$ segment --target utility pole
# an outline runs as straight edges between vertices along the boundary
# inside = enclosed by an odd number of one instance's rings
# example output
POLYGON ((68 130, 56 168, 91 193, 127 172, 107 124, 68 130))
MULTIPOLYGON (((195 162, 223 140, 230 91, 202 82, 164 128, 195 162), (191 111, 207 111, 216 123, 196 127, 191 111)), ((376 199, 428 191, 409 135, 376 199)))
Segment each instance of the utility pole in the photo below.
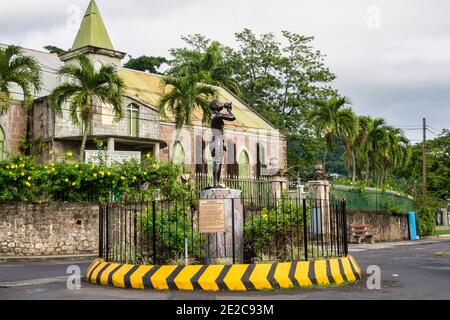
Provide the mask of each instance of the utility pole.
POLYGON ((423 183, 423 195, 424 201, 426 204, 427 198, 427 188, 426 169, 426 118, 423 118, 423 143, 422 150, 423 148, 423 153, 422 157, 423 157, 422 165, 423 183))

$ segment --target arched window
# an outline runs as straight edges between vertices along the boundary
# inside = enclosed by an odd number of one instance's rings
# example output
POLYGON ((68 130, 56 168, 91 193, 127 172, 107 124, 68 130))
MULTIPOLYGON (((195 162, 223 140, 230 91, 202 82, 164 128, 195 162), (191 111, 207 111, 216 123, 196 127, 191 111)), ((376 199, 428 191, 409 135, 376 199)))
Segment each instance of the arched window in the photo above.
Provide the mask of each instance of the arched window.
POLYGON ((235 177, 238 176, 239 169, 238 166, 236 150, 236 145, 232 139, 228 139, 227 142, 227 175, 231 177, 235 177))
POLYGON ((97 72, 99 72, 102 67, 103 67, 103 63, 100 61, 98 60, 94 62, 94 70, 97 72))
POLYGON ((127 108, 127 119, 128 135, 134 137, 138 137, 139 135, 139 119, 138 121, 139 115, 139 110, 138 106, 134 104, 130 104, 127 108))
POLYGON ((239 170, 239 176, 242 177, 250 177, 250 166, 248 153, 244 150, 242 150, 239 156, 238 162, 239 170))
POLYGON ((4 136, 4 132, 1 126, 0 127, 0 161, 3 160, 4 146, 4 142, 5 138, 4 136))
POLYGON ((173 149, 172 158, 172 162, 176 164, 180 165, 185 163, 185 152, 183 147, 180 142, 176 142, 174 145, 173 149))

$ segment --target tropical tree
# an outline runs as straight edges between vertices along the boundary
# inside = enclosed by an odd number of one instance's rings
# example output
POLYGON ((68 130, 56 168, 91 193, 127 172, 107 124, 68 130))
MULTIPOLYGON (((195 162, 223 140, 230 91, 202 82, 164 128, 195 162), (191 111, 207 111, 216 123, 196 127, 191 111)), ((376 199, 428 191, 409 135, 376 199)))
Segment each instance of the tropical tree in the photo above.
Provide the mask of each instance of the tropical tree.
POLYGON ((410 158, 411 151, 410 150, 409 141, 400 129, 390 126, 381 118, 360 117, 360 124, 359 135, 354 145, 357 145, 358 163, 365 167, 366 182, 368 183, 371 176, 376 180, 376 185, 380 186, 387 180, 387 176, 395 169, 403 166, 407 164, 410 158))
POLYGON ((167 63, 167 59, 163 57, 147 56, 144 55, 137 58, 132 58, 134 57, 130 56, 129 55, 130 59, 127 63, 124 64, 125 69, 126 68, 142 71, 147 71, 151 73, 158 74, 162 74, 159 69, 160 68, 162 64, 167 63))
POLYGON ((373 119, 369 117, 366 119, 367 125, 367 130, 364 144, 360 147, 360 155, 364 163, 365 170, 366 182, 367 183, 369 182, 370 174, 370 170, 375 167, 378 160, 382 151, 382 147, 386 145, 385 141, 386 139, 386 133, 385 128, 386 124, 385 120, 381 118, 377 118, 373 119))
POLYGON ((210 99, 217 95, 217 91, 214 87, 198 82, 198 77, 194 76, 181 76, 183 77, 165 76, 162 80, 165 92, 161 98, 158 105, 160 112, 163 116, 167 116, 169 111, 173 116, 176 124, 176 128, 180 128, 184 125, 191 125, 193 112, 196 108, 200 108, 203 112, 203 122, 205 122, 211 117, 211 112, 208 107, 210 99))
POLYGON ((184 48, 172 49, 171 52, 174 58, 170 63, 172 66, 168 73, 173 76, 185 76, 196 75, 199 81, 213 85, 225 87, 238 95, 242 92, 239 83, 233 78, 234 70, 232 62, 226 58, 232 56, 232 50, 222 45, 216 41, 211 42, 201 35, 193 35, 183 39, 193 48, 184 48))
POLYGON ((380 171, 378 175, 378 185, 382 185, 386 180, 386 178, 390 171, 398 167, 406 165, 410 159, 411 153, 409 145, 409 141, 404 135, 401 129, 395 128, 391 126, 385 126, 384 130, 385 142, 383 146, 380 150, 381 161, 378 162, 380 167, 380 171))
MULTIPOLYGON (((362 179, 362 172, 365 167, 367 160, 368 154, 369 140, 369 135, 373 127, 374 120, 369 116, 358 116, 358 133, 354 142, 356 169, 359 177, 362 179)), ((353 182, 355 179, 353 177, 353 182)))
POLYGON ((102 103, 107 104, 111 106, 115 121, 119 121, 123 116, 122 102, 125 91, 124 81, 120 78, 114 65, 103 65, 97 71, 92 61, 87 57, 83 55, 78 55, 77 60, 78 64, 62 66, 58 71, 59 77, 67 77, 71 80, 63 83, 53 90, 49 98, 50 105, 57 113, 62 114, 63 105, 67 104, 70 114, 70 118, 73 123, 81 126, 83 137, 80 149, 80 160, 83 160, 84 152, 88 133, 92 130, 93 115, 95 114, 95 107, 102 103))
POLYGON ((66 53, 66 51, 65 50, 53 45, 46 45, 48 46, 44 46, 44 49, 48 51, 50 53, 60 55, 66 53))
POLYGON ((350 103, 348 99, 344 97, 334 96, 327 100, 321 100, 316 102, 316 108, 311 113, 311 120, 315 127, 317 136, 322 139, 324 143, 323 162, 325 165, 327 158, 327 154, 333 146, 333 144, 337 138, 343 138, 346 148, 347 157, 350 159, 353 151, 352 146, 357 134, 358 120, 350 107, 345 106, 350 103))
POLYGON ((41 90, 41 69, 36 59, 29 56, 25 56, 23 50, 17 46, 12 45, 5 48, 0 48, 0 111, 6 110, 9 106, 9 101, 11 98, 11 89, 14 84, 18 86, 22 90, 25 106, 30 106, 34 94, 41 90))

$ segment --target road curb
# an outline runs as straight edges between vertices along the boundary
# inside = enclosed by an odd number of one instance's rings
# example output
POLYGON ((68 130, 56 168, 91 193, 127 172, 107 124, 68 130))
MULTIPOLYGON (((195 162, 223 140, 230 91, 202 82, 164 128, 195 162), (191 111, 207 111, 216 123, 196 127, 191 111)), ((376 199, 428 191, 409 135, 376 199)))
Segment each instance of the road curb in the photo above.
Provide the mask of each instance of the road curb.
POLYGON ((102 259, 95 259, 86 272, 87 281, 94 284, 109 285, 121 288, 168 290, 237 291, 256 290, 285 289, 299 287, 326 286, 354 282, 361 279, 362 273, 360 267, 352 256, 335 258, 307 261, 297 261, 281 263, 261 264, 208 265, 191 265, 187 266, 167 265, 160 266, 123 264, 107 262, 102 259))
POLYGON ((0 256, 0 263, 6 263, 11 262, 15 263, 20 262, 30 262, 53 261, 75 261, 95 258, 98 254, 82 254, 78 255, 70 255, 48 256, 0 256))

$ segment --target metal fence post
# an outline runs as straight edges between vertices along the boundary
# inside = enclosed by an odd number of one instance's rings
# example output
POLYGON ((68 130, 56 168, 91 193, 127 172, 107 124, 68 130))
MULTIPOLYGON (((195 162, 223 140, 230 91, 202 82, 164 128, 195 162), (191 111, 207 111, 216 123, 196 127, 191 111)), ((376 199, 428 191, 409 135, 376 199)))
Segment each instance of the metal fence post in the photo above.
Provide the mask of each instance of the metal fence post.
POLYGON ((103 205, 99 205, 99 239, 98 256, 99 258, 103 258, 103 231, 104 227, 103 222, 103 212, 104 208, 103 205))
POLYGON ((231 209, 232 217, 232 256, 233 264, 235 264, 235 211, 234 213, 235 208, 234 199, 231 199, 232 203, 231 209))
POLYGON ((104 257, 106 261, 109 261, 110 256, 109 253, 110 248, 109 247, 109 221, 110 205, 108 204, 104 206, 104 217, 103 221, 105 226, 104 231, 105 229, 105 234, 106 242, 105 247, 106 245, 105 252, 105 257, 104 257))
POLYGON ((346 201, 345 198, 342 202, 342 210, 343 222, 344 248, 344 253, 346 257, 348 254, 348 234, 347 227, 346 208, 346 201))
POLYGON ((156 244, 156 201, 152 201, 152 235, 153 259, 153 263, 156 264, 156 256, 157 254, 156 249, 157 251, 156 244))
POLYGON ((308 261, 308 246, 307 227, 307 218, 306 199, 303 199, 303 233, 304 241, 305 261, 308 261))

